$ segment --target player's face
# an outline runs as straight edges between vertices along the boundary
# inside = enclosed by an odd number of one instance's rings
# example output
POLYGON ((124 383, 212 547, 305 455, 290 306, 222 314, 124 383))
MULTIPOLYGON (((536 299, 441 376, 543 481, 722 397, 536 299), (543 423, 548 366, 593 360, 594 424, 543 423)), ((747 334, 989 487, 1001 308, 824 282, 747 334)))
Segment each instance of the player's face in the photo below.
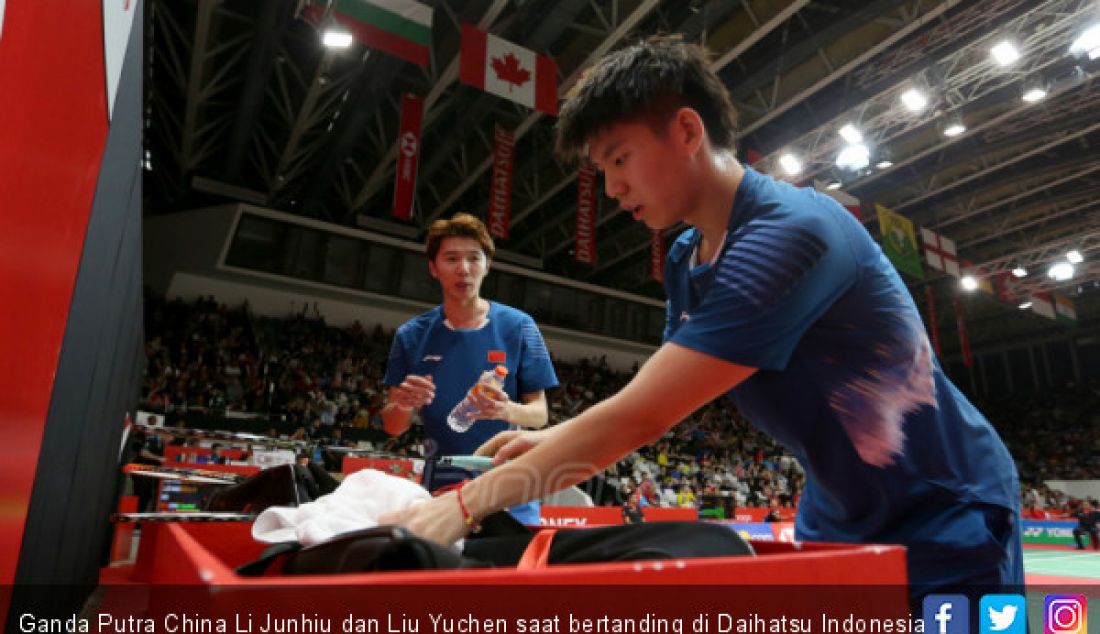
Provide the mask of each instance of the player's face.
POLYGON ((603 174, 606 194, 617 200, 622 209, 652 229, 662 229, 673 225, 683 219, 685 210, 685 181, 683 172, 682 153, 670 135, 655 133, 651 125, 645 122, 626 122, 610 125, 589 139, 589 157, 603 174))
POLYGON ((481 284, 489 269, 489 262, 477 239, 462 237, 447 237, 442 240, 440 249, 434 261, 429 262, 430 274, 439 281, 445 297, 454 300, 478 299, 481 284))

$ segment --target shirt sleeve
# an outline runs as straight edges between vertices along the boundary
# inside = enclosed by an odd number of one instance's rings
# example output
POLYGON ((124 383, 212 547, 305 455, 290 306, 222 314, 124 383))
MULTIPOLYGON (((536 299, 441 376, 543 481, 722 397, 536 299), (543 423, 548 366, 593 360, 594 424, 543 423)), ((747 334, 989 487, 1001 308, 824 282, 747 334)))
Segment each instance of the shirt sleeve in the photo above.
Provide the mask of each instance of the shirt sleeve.
POLYGON ((535 322, 530 316, 526 316, 521 325, 522 345, 522 352, 519 363, 519 371, 517 379, 517 387, 520 395, 540 391, 558 386, 558 381, 544 340, 535 322))
POLYGON ((716 265, 714 278, 702 301, 671 338, 674 343, 747 367, 775 370, 784 369, 798 343, 806 332, 837 299, 857 281, 859 268, 841 226, 827 213, 815 214, 778 208, 747 223, 736 231, 716 265))
POLYGON ((409 372, 409 364, 404 343, 404 337, 406 330, 405 326, 401 326, 395 333, 388 360, 385 375, 383 379, 383 384, 390 387, 395 387, 400 385, 409 372))

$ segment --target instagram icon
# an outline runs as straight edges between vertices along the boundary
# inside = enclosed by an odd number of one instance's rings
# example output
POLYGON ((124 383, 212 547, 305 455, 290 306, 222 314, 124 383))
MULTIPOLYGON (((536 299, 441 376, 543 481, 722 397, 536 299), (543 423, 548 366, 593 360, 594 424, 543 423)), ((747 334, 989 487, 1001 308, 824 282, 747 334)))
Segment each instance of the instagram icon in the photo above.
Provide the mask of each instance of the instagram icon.
POLYGON ((1087 634, 1087 599, 1082 595, 1058 595, 1046 595, 1044 601, 1044 634, 1087 634))

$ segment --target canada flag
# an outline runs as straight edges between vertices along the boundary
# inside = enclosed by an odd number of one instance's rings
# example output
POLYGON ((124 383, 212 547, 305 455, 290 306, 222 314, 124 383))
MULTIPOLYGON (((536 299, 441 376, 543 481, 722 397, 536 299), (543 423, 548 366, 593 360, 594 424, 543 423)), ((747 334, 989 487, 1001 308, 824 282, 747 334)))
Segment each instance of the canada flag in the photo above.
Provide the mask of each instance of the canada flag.
POLYGON ((460 81, 485 91, 552 115, 556 116, 558 108, 557 87, 557 67, 553 59, 500 38, 469 25, 462 25, 461 41, 460 81))

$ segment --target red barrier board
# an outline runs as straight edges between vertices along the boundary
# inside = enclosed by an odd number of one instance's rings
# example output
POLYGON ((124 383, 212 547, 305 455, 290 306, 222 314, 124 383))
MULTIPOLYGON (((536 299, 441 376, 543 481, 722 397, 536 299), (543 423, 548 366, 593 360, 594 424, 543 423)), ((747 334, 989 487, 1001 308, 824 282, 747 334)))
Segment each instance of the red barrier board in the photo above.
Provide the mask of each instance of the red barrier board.
MULTIPOLYGON (((542 526, 565 527, 584 527, 623 524, 622 507, 585 507, 551 506, 543 505, 541 509, 541 522, 542 526)), ((696 509, 645 507, 642 512, 647 521, 694 521, 698 518, 696 509)))

